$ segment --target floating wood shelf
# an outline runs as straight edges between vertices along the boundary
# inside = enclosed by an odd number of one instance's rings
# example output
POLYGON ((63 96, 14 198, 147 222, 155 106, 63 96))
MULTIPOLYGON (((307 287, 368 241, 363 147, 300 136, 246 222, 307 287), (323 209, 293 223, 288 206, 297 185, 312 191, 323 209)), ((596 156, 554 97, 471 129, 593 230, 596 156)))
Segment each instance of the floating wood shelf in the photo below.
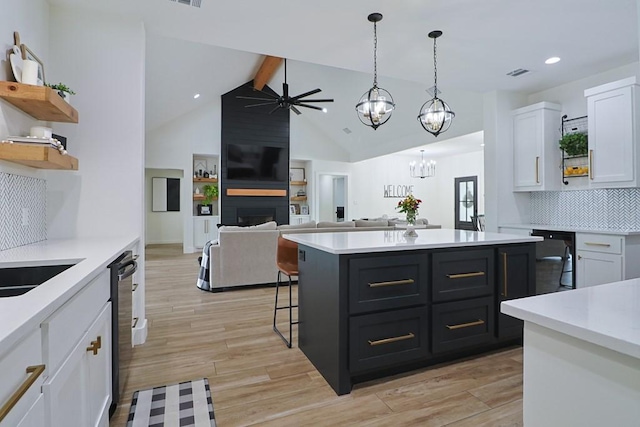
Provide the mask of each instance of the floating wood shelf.
MULTIPOLYGON (((204 194, 194 194, 193 196, 193 200, 196 201, 203 201, 205 198, 204 194)), ((212 199, 212 201, 216 201, 219 199, 216 197, 212 199)))
POLYGON ((306 186, 307 184, 307 182, 305 181, 290 181, 290 185, 295 186, 306 186))
POLYGON ((227 196, 261 196, 282 197, 287 195, 287 190, 269 189, 227 189, 227 196))
POLYGON ((57 149, 44 145, 36 144, 0 143, 0 159, 36 168, 45 169, 70 170, 78 170, 78 159, 69 155, 62 155, 57 149))
POLYGON ((292 202, 293 201, 305 201, 307 200, 307 196, 294 196, 290 198, 292 202))
POLYGON ((219 179, 215 178, 193 178, 193 182, 196 183, 217 183, 219 179))
POLYGON ((59 96, 57 92, 49 87, 23 84, 14 82, 0 81, 0 97, 38 120, 57 122, 78 123, 78 112, 70 105, 59 96))

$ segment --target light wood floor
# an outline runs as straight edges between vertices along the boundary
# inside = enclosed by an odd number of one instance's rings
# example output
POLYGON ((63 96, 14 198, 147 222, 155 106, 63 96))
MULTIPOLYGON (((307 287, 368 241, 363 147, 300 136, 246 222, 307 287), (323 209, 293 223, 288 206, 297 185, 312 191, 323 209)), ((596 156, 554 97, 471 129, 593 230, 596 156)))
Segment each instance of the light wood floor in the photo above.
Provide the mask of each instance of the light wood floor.
POLYGON ((288 349, 271 328, 274 292, 272 287, 241 289, 210 294, 196 288, 198 254, 182 255, 180 245, 159 245, 147 247, 146 299, 149 330, 147 343, 136 347, 127 391, 111 421, 111 427, 125 426, 131 397, 135 390, 206 377, 211 385, 216 420, 219 426, 438 426, 465 427, 522 426, 522 352, 520 347, 458 362, 356 385, 350 395, 337 396, 298 348, 288 349))

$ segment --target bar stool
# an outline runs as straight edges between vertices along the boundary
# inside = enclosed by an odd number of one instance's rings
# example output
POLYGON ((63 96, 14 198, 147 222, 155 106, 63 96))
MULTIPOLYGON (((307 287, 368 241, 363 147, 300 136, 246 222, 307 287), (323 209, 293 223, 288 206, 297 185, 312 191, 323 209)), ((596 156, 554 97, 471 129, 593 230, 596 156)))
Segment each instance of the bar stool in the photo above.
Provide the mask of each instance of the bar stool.
POLYGON ((282 237, 278 235, 278 244, 277 248, 276 261, 278 272, 276 287, 276 292, 274 308, 273 329, 281 338, 284 341, 288 348, 292 348, 292 329, 293 325, 298 324, 298 321, 293 321, 293 309, 299 306, 292 304, 292 276, 298 276, 298 244, 282 237), (276 322, 277 312, 284 309, 288 309, 289 313, 289 338, 288 341, 277 327, 276 322), (288 275, 288 283, 289 301, 288 305, 282 306, 278 306, 278 297, 282 274, 288 275))

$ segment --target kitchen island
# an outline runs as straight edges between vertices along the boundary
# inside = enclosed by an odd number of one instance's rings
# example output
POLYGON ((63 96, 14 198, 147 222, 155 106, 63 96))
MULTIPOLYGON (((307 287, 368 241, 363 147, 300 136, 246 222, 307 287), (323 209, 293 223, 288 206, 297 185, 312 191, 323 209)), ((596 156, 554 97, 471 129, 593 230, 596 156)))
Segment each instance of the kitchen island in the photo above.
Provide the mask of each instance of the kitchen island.
POLYGON ((418 238, 403 237, 403 230, 298 234, 283 235, 299 245, 299 328, 298 339, 299 347, 338 395, 349 393, 354 383, 483 352, 518 341, 522 334, 522 321, 498 313, 499 303, 505 300, 533 295, 535 291, 535 242, 542 239, 537 237, 445 229, 417 230, 418 238))
POLYGON ((639 426, 640 416, 640 278, 592 287, 521 299, 502 303, 502 312, 524 320, 524 393, 523 408, 524 424, 528 426, 639 426))

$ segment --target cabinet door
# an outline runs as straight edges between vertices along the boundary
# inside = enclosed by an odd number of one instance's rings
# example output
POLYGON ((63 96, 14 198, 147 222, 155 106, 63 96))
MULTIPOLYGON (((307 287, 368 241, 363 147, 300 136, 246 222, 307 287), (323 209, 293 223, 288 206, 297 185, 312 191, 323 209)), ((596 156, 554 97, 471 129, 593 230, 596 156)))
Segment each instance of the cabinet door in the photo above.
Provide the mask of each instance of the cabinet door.
POLYGON ((513 119, 514 175, 514 189, 535 189, 543 185, 542 174, 543 166, 541 163, 543 159, 542 145, 543 141, 542 126, 543 113, 542 110, 529 112, 515 115, 513 119))
POLYGON ((45 412, 44 399, 41 393, 36 401, 19 423, 15 427, 40 427, 45 426, 45 412))
MULTIPOLYGON (((498 248, 498 297, 498 302, 535 295, 535 245, 527 245, 525 246, 506 246, 498 248)), ((500 313, 498 315, 498 334, 499 338, 508 338, 522 336, 523 325, 522 321, 513 317, 500 313)))
POLYGON ((92 351, 85 351, 86 365, 86 377, 87 385, 86 389, 87 395, 88 411, 90 418, 90 426, 108 426, 108 411, 112 400, 111 373, 112 369, 111 360, 112 356, 111 323, 111 303, 107 303, 104 309, 87 333, 87 340, 90 346, 92 341, 96 341, 100 336, 100 346, 95 353, 92 351))
POLYGON ((577 268, 576 287, 581 288, 619 281, 623 279, 622 264, 622 255, 577 250, 577 268))
POLYGON ((634 178, 634 139, 633 134, 634 112, 632 92, 632 87, 625 87, 588 97, 588 123, 591 184, 632 182, 634 178))

